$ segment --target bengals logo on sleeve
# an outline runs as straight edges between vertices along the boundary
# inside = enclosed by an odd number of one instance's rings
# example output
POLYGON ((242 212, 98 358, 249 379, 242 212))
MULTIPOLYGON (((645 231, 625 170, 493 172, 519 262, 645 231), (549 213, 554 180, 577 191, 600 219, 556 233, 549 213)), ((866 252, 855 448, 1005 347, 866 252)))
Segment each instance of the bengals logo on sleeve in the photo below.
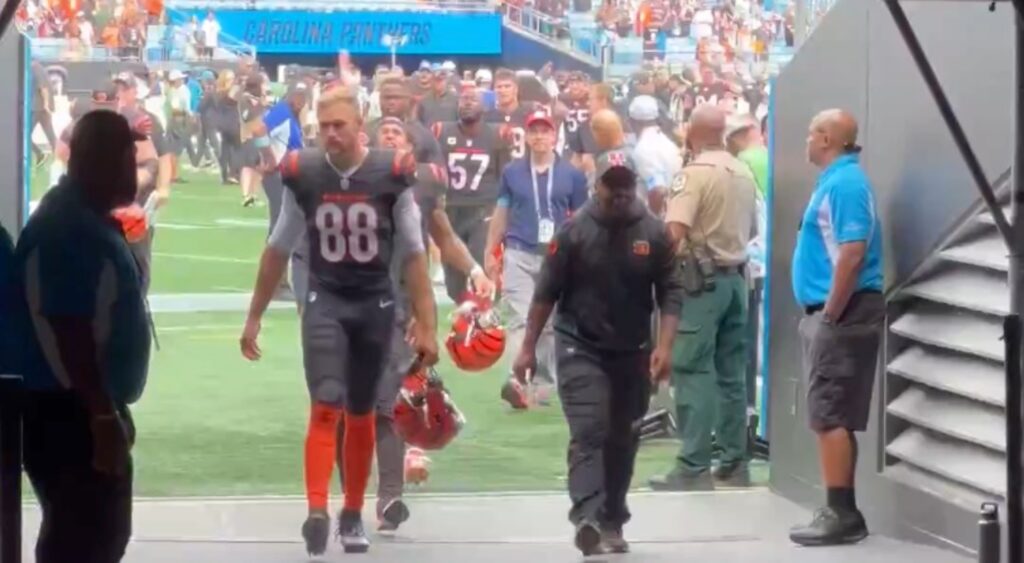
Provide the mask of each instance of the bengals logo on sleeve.
POLYGON ((299 160, 300 152, 296 150, 290 151, 284 156, 279 165, 279 169, 283 179, 296 178, 299 174, 299 160))

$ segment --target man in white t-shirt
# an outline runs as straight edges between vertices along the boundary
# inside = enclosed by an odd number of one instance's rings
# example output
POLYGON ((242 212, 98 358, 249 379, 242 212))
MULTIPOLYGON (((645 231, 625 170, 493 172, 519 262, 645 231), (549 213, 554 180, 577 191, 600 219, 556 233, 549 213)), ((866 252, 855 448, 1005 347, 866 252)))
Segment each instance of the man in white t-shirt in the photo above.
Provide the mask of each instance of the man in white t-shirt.
POLYGON ((211 60, 219 44, 219 35, 221 27, 212 10, 208 12, 207 17, 201 24, 202 38, 202 55, 211 60))

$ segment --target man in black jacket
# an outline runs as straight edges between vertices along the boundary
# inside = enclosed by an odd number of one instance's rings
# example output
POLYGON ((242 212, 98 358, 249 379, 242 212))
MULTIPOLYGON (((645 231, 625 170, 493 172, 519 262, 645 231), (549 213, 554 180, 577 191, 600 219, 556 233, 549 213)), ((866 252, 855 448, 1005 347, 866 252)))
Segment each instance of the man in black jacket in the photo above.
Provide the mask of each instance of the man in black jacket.
POLYGON ((621 529, 631 516, 625 504, 639 442, 638 426, 647 411, 652 384, 664 380, 668 375, 672 345, 682 301, 682 283, 664 224, 648 212, 636 195, 637 176, 633 162, 624 151, 608 151, 596 161, 597 182, 595 196, 566 223, 550 245, 531 304, 524 341, 513 368, 515 376, 524 382, 536 368, 536 344, 545 324, 557 302, 558 312, 554 323, 560 399, 570 428, 569 465, 570 520, 576 527, 575 544, 585 556, 608 551, 623 553, 629 550, 621 529), (651 319, 656 301, 661 314, 656 344, 652 335, 651 319))

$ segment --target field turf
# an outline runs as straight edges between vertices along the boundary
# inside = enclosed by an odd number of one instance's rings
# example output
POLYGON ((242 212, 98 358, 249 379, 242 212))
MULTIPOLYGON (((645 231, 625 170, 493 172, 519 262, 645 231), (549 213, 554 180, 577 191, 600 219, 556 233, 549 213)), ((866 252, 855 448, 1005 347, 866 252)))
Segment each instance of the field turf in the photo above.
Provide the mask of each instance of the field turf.
MULTIPOLYGON (((152 496, 298 495, 303 493, 302 454, 308 404, 302 373, 297 318, 291 309, 268 312, 261 337, 264 359, 250 364, 239 355, 237 340, 244 320, 241 312, 160 313, 155 316, 160 348, 154 351, 147 392, 134 411, 139 434, 136 449, 137 495, 152 496)), ((512 412, 497 396, 509 358, 487 373, 471 375, 458 372, 445 361, 439 368, 469 423, 453 445, 432 455, 430 482, 413 490, 433 492, 460 492, 554 490, 565 488, 567 429, 558 405, 522 413, 512 412)), ((212 172, 186 172, 187 184, 175 185, 170 204, 161 212, 155 246, 153 294, 240 293, 251 289, 265 236, 267 207, 243 208, 237 186, 221 186, 212 172)), ((671 440, 643 445, 634 483, 642 486, 651 474, 668 469, 677 447, 671 440)), ((37 176, 33 190, 37 199, 45 183, 37 176)))

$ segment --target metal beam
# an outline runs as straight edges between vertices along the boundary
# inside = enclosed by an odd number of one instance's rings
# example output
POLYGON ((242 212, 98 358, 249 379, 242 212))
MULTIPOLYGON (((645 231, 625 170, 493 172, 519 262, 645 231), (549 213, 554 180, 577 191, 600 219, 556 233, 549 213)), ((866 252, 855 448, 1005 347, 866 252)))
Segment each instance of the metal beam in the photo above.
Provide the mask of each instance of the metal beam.
POLYGON ((1012 248, 1012 234, 1010 225, 997 200, 995 194, 961 125, 908 19, 898 0, 884 0, 903 38, 931 93, 961 155, 986 204, 990 208, 997 228, 1006 243, 1008 248, 1012 248))

